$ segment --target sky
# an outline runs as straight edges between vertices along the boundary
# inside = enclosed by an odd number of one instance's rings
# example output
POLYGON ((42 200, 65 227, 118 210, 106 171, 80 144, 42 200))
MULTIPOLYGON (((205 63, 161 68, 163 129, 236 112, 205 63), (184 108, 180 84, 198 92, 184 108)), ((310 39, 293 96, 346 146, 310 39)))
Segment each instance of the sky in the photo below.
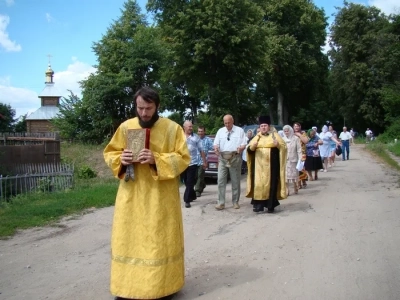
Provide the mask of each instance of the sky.
MULTIPOLYGON (((55 86, 63 97, 69 96, 69 89, 75 94, 80 95, 81 91, 78 83, 96 70, 97 59, 92 50, 93 43, 99 41, 113 22, 121 16, 124 0, 0 0, 0 103, 9 105, 15 110, 17 118, 23 115, 32 113, 40 107, 39 95, 44 88, 45 76, 49 61, 54 72, 54 78, 55 86)), ((357 3, 376 6, 387 14, 400 12, 400 0, 356 0, 357 3)), ((329 18, 329 22, 333 21, 332 14, 336 11, 335 7, 343 6, 343 0, 314 0, 315 5, 324 9, 326 14, 329 18)), ((145 6, 147 0, 136 0, 142 9, 142 13, 146 13, 145 6)))

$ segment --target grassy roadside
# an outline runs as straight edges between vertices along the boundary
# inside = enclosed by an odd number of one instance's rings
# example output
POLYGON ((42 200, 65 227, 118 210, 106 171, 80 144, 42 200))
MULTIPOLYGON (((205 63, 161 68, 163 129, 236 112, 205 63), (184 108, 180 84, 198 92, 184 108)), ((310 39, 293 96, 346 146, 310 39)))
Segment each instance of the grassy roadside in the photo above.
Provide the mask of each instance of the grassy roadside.
POLYGON ((0 239, 15 234, 17 230, 46 225, 53 223, 65 216, 77 213, 81 213, 90 208, 100 208, 110 206, 114 204, 117 187, 117 180, 109 180, 95 183, 93 178, 86 186, 81 186, 64 192, 48 193, 34 193, 26 195, 20 195, 12 199, 12 202, 4 202, 0 204, 0 239))
POLYGON ((0 238, 6 238, 13 235, 19 230, 34 227, 46 225, 56 222, 65 216, 83 212, 88 209, 106 207, 114 204, 118 183, 112 176, 111 172, 104 162, 102 151, 104 146, 65 143, 61 145, 61 150, 62 160, 69 163, 73 163, 75 167, 75 184, 74 188, 66 191, 53 193, 32 193, 15 197, 9 202, 0 202, 0 238), (87 179, 81 179, 77 178, 77 174, 82 167, 89 167, 97 174, 97 178, 87 179))
MULTIPOLYGON (((392 167, 400 171, 400 163, 391 157, 390 153, 391 154, 397 157, 400 157, 400 144, 399 142, 395 144, 385 144, 378 141, 380 140, 375 140, 366 145, 366 149, 377 155, 380 158, 387 164, 392 167)), ((365 140, 363 139, 356 139, 356 144, 365 144, 365 140)))

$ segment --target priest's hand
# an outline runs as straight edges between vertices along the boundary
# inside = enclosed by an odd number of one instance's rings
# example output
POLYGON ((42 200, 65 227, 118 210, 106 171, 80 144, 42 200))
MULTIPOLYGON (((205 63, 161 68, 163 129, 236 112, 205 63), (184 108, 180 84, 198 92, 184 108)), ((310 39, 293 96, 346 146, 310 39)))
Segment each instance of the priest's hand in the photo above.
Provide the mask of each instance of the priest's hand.
POLYGON ((141 164, 155 164, 155 159, 153 154, 151 150, 147 149, 142 149, 139 154, 138 156, 138 160, 139 160, 141 164))
POLYGON ((122 153, 120 158, 121 162, 122 165, 125 166, 132 164, 133 157, 132 152, 133 151, 129 150, 124 149, 122 153))

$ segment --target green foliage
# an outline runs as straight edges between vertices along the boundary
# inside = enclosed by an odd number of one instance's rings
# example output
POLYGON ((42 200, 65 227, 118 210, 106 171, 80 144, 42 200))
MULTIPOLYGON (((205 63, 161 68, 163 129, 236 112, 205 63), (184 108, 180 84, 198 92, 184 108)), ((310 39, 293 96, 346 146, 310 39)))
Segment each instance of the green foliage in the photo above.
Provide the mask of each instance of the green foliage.
POLYGON ((181 116, 183 115, 177 112, 175 112, 171 114, 167 117, 172 120, 178 124, 182 126, 184 121, 184 116, 181 116))
POLYGON ((77 213, 81 214, 83 209, 103 208, 114 204, 117 186, 117 181, 104 181, 92 184, 78 187, 72 190, 61 192, 48 193, 45 197, 40 193, 35 193, 24 195, 19 195, 13 198, 11 202, 0 202, 0 239, 14 234, 18 230, 37 226, 41 226, 58 221, 61 217, 77 213))
POLYGON ((127 119, 135 116, 135 109, 133 101, 133 94, 143 85, 156 86, 160 78, 159 71, 165 56, 165 49, 157 27, 148 27, 145 15, 141 14, 139 5, 134 1, 128 0, 124 5, 121 17, 112 24, 100 41, 93 44, 93 49, 98 59, 97 73, 90 76, 81 82, 82 90, 82 101, 71 95, 69 99, 64 99, 64 110, 61 110, 62 128, 63 134, 72 138, 76 137, 79 141, 94 142, 99 144, 111 136, 120 124, 127 119), (76 109, 76 113, 72 113, 69 107, 76 109))
POLYGON ((13 125, 15 121, 14 119, 15 115, 15 110, 9 105, 0 102, 0 132, 11 132, 15 129, 13 125))
POLYGON ((200 112, 197 119, 197 125, 201 125, 200 124, 204 126, 206 130, 206 134, 216 134, 216 133, 223 125, 223 115, 217 116, 211 115, 207 113, 203 112, 200 112))
POLYGON ((331 39, 330 44, 332 49, 329 53, 332 63, 332 74, 331 79, 332 99, 334 103, 334 109, 339 111, 353 127, 361 128, 374 127, 376 131, 381 131, 388 123, 392 122, 398 110, 398 103, 399 92, 397 86, 399 82, 400 50, 398 41, 399 29, 399 16, 386 16, 378 8, 345 2, 344 7, 338 10, 333 24, 331 28, 331 39))
POLYGON ((259 1, 266 13, 264 18, 269 26, 273 26, 274 31, 272 35, 268 37, 269 41, 266 58, 267 64, 257 82, 257 95, 263 99, 264 103, 268 105, 271 116, 274 123, 288 123, 293 121, 300 121, 301 116, 300 110, 303 110, 305 115, 310 121, 314 119, 312 115, 315 111, 315 102, 323 100, 326 106, 326 81, 328 74, 328 60, 326 55, 321 52, 321 47, 325 44, 327 22, 324 11, 316 7, 314 3, 304 0, 273 0, 268 2, 259 1))
POLYGON ((37 179, 37 183, 35 189, 36 192, 48 192, 52 191, 53 187, 53 185, 52 180, 48 177, 42 177, 37 179))
POLYGON ((400 115, 400 81, 390 85, 386 85, 382 87, 381 92, 382 102, 382 106, 385 112, 385 120, 387 124, 391 124, 397 120, 399 120, 398 119, 400 115))
POLYGON ((390 166, 400 171, 400 164, 392 158, 388 152, 388 150, 387 145, 382 143, 378 141, 377 141, 373 143, 370 143, 367 145, 367 149, 375 153, 376 154, 384 161, 390 166))
POLYGON ((93 142, 97 142, 101 139, 97 136, 98 132, 94 126, 92 117, 89 115, 87 107, 83 104, 82 100, 78 98, 79 97, 70 91, 69 90, 70 94, 67 98, 63 97, 60 102, 60 111, 56 118, 53 119, 52 122, 59 132, 62 138, 68 140, 72 141, 93 142))
POLYGON ((97 176, 95 172, 89 166, 85 165, 82 165, 78 170, 77 174, 79 179, 88 179, 95 178, 97 176))
POLYGON ((399 119, 394 122, 393 122, 391 126, 386 129, 384 133, 379 135, 378 138, 380 142, 385 143, 393 143, 396 138, 400 144, 400 119, 399 119))
POLYGON ((394 154, 395 155, 399 157, 400 157, 400 140, 398 139, 399 140, 395 143, 389 144, 388 146, 388 150, 394 154))
POLYGON ((14 128, 15 132, 25 132, 27 131, 26 120, 27 114, 26 114, 19 118, 15 124, 14 128))
POLYGON ((254 84, 256 76, 264 64, 267 44, 268 27, 262 22, 264 14, 262 8, 252 1, 245 0, 197 1, 184 2, 180 1, 149 1, 148 8, 155 13, 163 32, 163 37, 168 42, 170 49, 168 53, 169 64, 165 70, 163 80, 181 92, 179 102, 191 110, 195 116, 203 104, 209 105, 209 111, 219 115, 221 110, 228 110, 240 120, 240 110, 239 105, 244 96, 248 96, 242 92, 254 84))

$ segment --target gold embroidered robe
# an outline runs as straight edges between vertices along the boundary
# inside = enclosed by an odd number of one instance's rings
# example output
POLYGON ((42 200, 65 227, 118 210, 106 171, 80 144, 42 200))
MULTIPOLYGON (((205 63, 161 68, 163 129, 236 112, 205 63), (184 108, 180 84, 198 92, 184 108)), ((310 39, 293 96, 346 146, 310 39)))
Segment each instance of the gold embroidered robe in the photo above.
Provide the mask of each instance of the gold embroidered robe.
POLYGON ((250 149, 254 150, 254 143, 259 142, 254 151, 247 151, 247 158, 248 171, 247 180, 247 193, 246 197, 260 200, 266 200, 270 198, 271 180, 270 160, 271 148, 277 147, 279 150, 279 165, 280 163, 279 181, 277 191, 277 199, 280 200, 287 198, 286 183, 286 168, 287 148, 286 144, 277 132, 274 132, 274 136, 278 142, 278 146, 274 146, 272 134, 264 135, 259 133, 250 141, 249 145, 250 149), (252 185, 252 178, 254 178, 254 181, 252 185), (254 163, 254 170, 253 167, 253 161, 254 163))
POLYGON ((151 299, 164 297, 180 290, 184 284, 184 247, 182 217, 179 189, 180 182, 179 175, 189 166, 190 156, 182 128, 174 122, 166 118, 160 118, 150 130, 150 149, 153 153, 155 158, 156 170, 148 164, 134 163, 134 169, 135 179, 125 182, 123 168, 120 161, 120 156, 126 145, 126 130, 140 128, 137 117, 122 123, 105 149, 103 154, 106 162, 111 169, 115 177, 120 179, 115 205, 112 233, 111 248, 112 259, 111 264, 111 283, 110 290, 113 295, 128 298, 151 299))

